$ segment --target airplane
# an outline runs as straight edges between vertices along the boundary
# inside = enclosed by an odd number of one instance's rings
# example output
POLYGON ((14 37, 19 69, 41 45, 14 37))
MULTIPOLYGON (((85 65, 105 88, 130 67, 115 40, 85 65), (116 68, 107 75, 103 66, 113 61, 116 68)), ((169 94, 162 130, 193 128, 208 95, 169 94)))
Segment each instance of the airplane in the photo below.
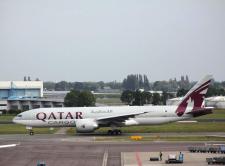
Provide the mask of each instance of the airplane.
POLYGON ((196 117, 212 113, 214 107, 204 107, 203 102, 209 86, 212 80, 212 75, 207 75, 203 78, 193 86, 178 104, 177 106, 155 106, 151 105, 147 106, 115 106, 93 107, 78 107, 44 108, 39 108, 26 111, 19 114, 13 119, 14 123, 26 125, 29 132, 32 136, 34 133, 32 129, 34 127, 76 127, 76 131, 79 133, 89 133, 93 132, 97 129, 103 127, 109 127, 112 129, 107 131, 109 135, 121 135, 121 131, 120 128, 124 126, 145 125, 150 125, 161 124, 185 120, 196 117))

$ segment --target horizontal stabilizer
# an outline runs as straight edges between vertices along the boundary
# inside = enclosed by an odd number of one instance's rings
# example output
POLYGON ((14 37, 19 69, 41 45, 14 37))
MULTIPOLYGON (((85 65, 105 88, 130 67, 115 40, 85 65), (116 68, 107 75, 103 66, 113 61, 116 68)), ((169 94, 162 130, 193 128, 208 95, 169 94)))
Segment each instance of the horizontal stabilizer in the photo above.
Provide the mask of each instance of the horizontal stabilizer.
POLYGON ((212 107, 205 107, 207 108, 202 108, 191 110, 193 111, 186 113, 188 114, 192 114, 194 118, 195 117, 202 116, 202 115, 211 114, 214 108, 212 107))

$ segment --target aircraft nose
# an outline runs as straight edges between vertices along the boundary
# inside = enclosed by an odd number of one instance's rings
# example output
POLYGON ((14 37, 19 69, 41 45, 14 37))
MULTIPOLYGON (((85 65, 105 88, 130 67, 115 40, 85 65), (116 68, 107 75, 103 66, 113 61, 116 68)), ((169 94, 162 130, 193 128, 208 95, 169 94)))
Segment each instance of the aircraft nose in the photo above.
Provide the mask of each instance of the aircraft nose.
POLYGON ((15 116, 12 121, 14 122, 12 123, 17 123, 17 118, 15 116))

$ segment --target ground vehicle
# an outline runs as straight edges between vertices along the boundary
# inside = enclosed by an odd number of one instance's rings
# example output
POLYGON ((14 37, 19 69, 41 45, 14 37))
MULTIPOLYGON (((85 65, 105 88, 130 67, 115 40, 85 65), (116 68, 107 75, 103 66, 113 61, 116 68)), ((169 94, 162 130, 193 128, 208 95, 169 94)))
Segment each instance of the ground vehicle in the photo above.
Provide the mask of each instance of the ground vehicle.
POLYGON ((165 161, 166 164, 177 164, 181 163, 179 164, 183 163, 183 154, 180 153, 178 160, 175 154, 171 154, 168 156, 168 160, 165 161))
POLYGON ((225 151, 225 146, 201 146, 197 147, 188 147, 188 150, 193 153, 223 153, 224 155, 225 151))
POLYGON ((206 162, 209 164, 221 164, 225 165, 225 157, 214 157, 212 158, 206 158, 206 162))

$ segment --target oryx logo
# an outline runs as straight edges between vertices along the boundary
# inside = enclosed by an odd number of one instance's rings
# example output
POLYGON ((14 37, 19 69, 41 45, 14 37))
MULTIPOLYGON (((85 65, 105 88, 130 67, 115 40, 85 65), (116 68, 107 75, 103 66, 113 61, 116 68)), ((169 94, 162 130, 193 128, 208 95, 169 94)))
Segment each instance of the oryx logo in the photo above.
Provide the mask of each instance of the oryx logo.
POLYGON ((186 94, 184 98, 180 103, 176 111, 177 116, 182 116, 188 107, 192 107, 192 109, 197 108, 201 108, 207 91, 211 80, 207 80, 205 83, 201 83, 203 84, 197 86, 196 89, 192 89, 186 94))
POLYGON ((191 97, 187 97, 187 99, 183 100, 183 101, 178 107, 176 111, 176 112, 178 116, 182 116, 184 113, 187 107, 193 105, 193 101, 192 101, 191 97))

